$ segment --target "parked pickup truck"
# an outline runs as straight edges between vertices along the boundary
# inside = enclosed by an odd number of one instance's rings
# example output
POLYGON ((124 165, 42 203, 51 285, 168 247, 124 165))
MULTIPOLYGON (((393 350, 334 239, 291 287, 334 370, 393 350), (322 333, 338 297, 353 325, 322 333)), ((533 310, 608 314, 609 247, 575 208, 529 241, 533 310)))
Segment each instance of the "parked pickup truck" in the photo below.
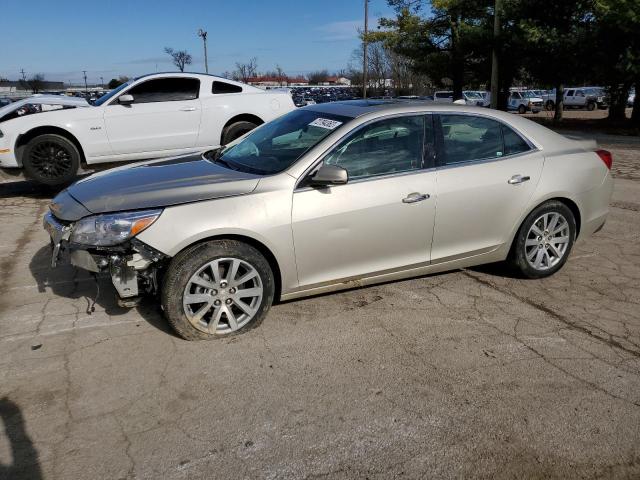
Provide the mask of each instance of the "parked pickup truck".
POLYGON ((256 127, 296 108, 290 94, 282 92, 270 93, 248 85, 209 75, 184 73, 161 73, 143 76, 132 80, 104 95, 91 104, 82 99, 76 99, 77 105, 64 97, 45 100, 32 97, 21 111, 11 104, 0 108, 0 168, 23 168, 28 176, 40 183, 50 185, 66 184, 74 179, 82 163, 90 164, 158 158, 210 150, 230 142, 256 127))
POLYGON ((510 94, 507 105, 507 109, 510 111, 516 111, 521 114, 528 112, 537 113, 543 109, 543 99, 536 95, 533 91, 526 90, 524 91, 512 91, 510 94))
MULTIPOLYGON (((602 109, 608 108, 607 98, 602 88, 598 87, 569 87, 564 90, 563 104, 565 108, 576 108, 585 109, 589 111, 593 111, 597 108, 602 109)), ((550 110, 555 109, 556 91, 551 89, 545 97, 545 109, 550 110)))

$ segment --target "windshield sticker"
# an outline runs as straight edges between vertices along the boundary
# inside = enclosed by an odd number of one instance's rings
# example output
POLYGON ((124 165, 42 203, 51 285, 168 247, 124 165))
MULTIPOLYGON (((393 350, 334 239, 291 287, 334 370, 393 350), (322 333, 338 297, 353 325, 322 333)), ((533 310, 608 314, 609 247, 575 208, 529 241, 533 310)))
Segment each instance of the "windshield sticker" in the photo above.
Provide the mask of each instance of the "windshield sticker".
POLYGON ((318 127, 332 130, 336 128, 342 124, 342 122, 337 121, 329 119, 322 118, 318 118, 308 124, 310 125, 308 126, 314 126, 318 127))

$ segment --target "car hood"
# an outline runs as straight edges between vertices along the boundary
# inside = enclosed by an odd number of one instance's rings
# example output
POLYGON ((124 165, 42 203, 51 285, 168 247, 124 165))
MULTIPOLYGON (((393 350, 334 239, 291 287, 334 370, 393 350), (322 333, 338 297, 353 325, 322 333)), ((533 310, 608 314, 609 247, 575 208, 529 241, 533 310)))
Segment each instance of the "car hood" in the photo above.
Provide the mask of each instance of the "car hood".
MULTIPOLYGON (((120 211, 162 207, 229 196, 246 194, 252 192, 258 184, 260 176, 229 169, 205 159, 200 154, 170 159, 140 163, 105 171, 81 180, 68 188, 65 192, 92 214, 120 211)), ((59 208, 56 215, 63 220, 75 221, 82 210, 76 208, 66 213, 64 208, 59 208)))
POLYGON ((0 117, 2 117, 6 114, 11 112, 27 104, 52 105, 56 105, 76 107, 90 107, 91 105, 83 98, 70 97, 62 95, 35 95, 11 103, 5 106, 0 108, 0 117))

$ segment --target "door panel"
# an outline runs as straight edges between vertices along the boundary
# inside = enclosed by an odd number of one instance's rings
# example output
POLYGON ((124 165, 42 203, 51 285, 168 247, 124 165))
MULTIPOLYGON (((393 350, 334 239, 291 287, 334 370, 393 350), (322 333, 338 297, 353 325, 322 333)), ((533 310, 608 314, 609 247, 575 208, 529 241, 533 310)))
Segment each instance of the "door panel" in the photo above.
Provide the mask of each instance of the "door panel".
POLYGON ((522 136, 504 124, 482 115, 452 114, 439 115, 436 122, 438 129, 437 142, 438 154, 436 215, 431 256, 432 262, 464 257, 497 248, 509 240, 510 234, 527 206, 539 180, 544 162, 544 155, 530 146, 522 136))
POLYGON ((106 107, 104 117, 107 134, 114 153, 119 154, 181 149, 195 147, 199 132, 201 117, 201 103, 199 99, 200 83, 198 79, 186 77, 152 78, 135 84, 120 95, 132 95, 135 103, 128 105, 120 105, 117 99, 106 107))
POLYGON ((110 142, 114 153, 118 154, 189 148, 195 145, 199 130, 201 112, 199 99, 186 101, 134 104, 130 106, 117 105, 111 105, 105 108, 105 124, 110 142))
POLYGON ((542 153, 536 151, 531 153, 493 161, 442 168, 437 171, 437 212, 431 256, 433 262, 451 257, 459 257, 502 245, 509 240, 509 236, 527 206, 539 180, 544 160, 542 153), (531 179, 518 184, 507 183, 514 175, 521 175, 531 179))
POLYGON ((433 197, 413 203, 403 203, 403 199, 415 192, 433 194, 435 187, 435 171, 431 170, 362 181, 324 189, 304 189, 293 193, 292 222, 299 282, 303 286, 356 276, 416 264, 428 263, 435 211, 433 197))

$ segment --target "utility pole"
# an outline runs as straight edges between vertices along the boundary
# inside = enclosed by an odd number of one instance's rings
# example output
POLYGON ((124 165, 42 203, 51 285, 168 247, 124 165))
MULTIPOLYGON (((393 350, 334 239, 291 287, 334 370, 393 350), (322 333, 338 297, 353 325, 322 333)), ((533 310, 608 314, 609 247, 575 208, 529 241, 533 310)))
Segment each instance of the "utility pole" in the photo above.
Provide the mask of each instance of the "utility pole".
POLYGON ((22 75, 23 82, 26 82, 26 74, 23 68, 22 68, 20 72, 22 75))
POLYGON ((367 37, 368 31, 368 0, 364 0, 364 24, 363 59, 363 98, 366 99, 367 95, 367 85, 368 81, 367 77, 368 63, 367 55, 368 45, 367 37))
POLYGON ((501 0, 495 0, 494 9, 494 21, 493 38, 492 59, 491 82, 491 93, 490 106, 493 110, 498 108, 498 98, 499 90, 498 86, 499 76, 498 53, 498 48, 497 44, 500 33, 501 26, 500 23, 500 16, 501 0))
POLYGON ((207 32, 199 28, 198 32, 198 36, 199 36, 203 39, 204 47, 204 52, 205 70, 207 74, 208 72, 208 68, 207 47, 207 32))
POLYGON ((100 76, 101 82, 101 88, 104 88, 104 80, 102 76, 100 76))
POLYGON ((87 78, 86 71, 83 70, 84 79, 85 87, 85 93, 88 93, 87 78))

